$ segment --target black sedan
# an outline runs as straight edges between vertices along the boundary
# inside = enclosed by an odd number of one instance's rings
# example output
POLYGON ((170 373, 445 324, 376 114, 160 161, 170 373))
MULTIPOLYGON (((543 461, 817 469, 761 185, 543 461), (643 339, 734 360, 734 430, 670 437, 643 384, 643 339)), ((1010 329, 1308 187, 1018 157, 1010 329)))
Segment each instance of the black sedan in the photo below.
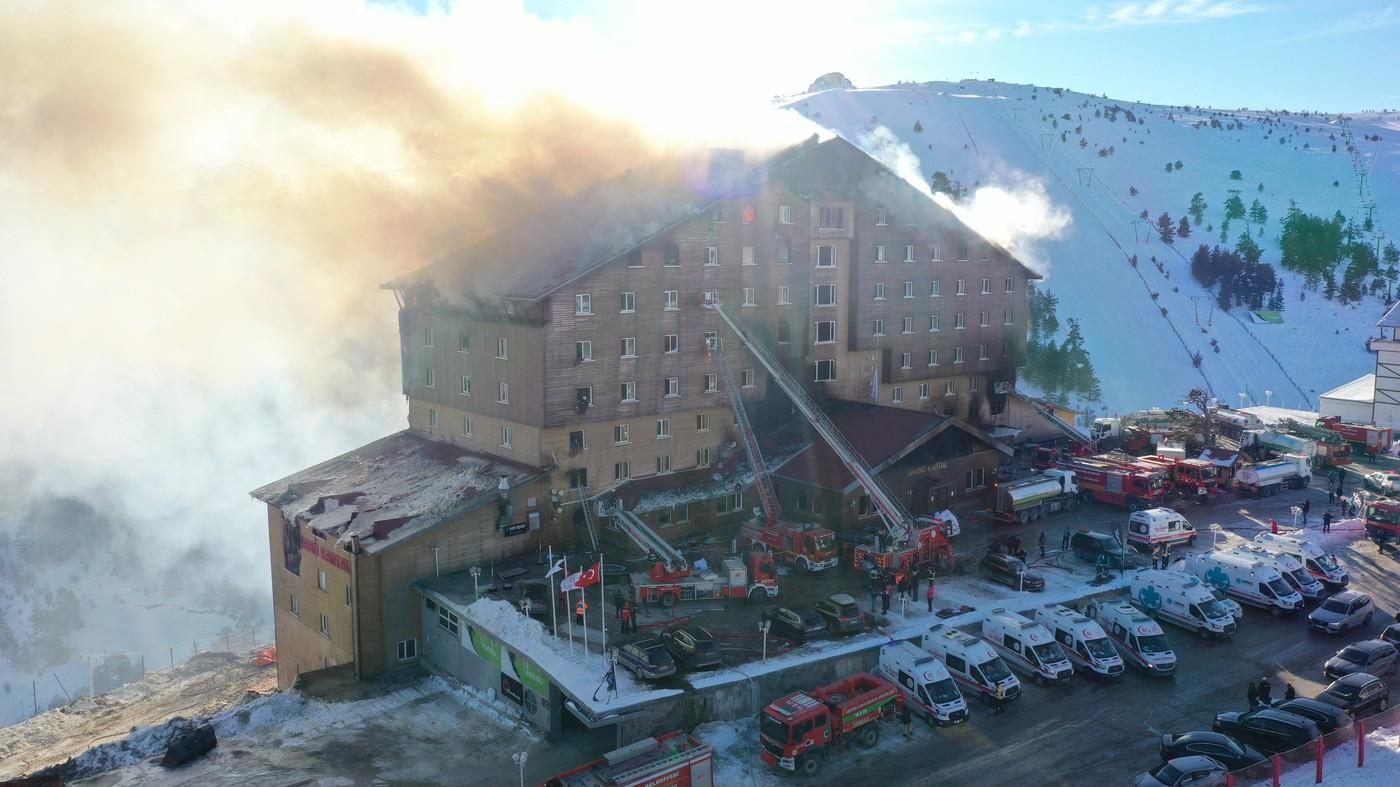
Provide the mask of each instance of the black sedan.
POLYGON ((1357 672, 1337 679, 1318 695, 1317 699, 1340 708, 1348 713, 1354 718, 1361 718, 1386 710, 1388 706, 1388 688, 1380 678, 1363 672, 1357 672))
POLYGON ((1313 721, 1290 713, 1269 708, 1248 712, 1229 712, 1217 714, 1211 730, 1231 736, 1241 743, 1253 746, 1267 754, 1284 752, 1309 743, 1320 736, 1319 728, 1313 721))
POLYGON ((680 625, 670 627, 661 633, 660 637, 666 649, 678 663, 690 670, 720 666, 720 655, 713 635, 704 627, 693 625, 680 625))
POLYGON ((1160 754, 1164 761, 1194 755, 1207 756, 1223 764, 1232 771, 1241 769, 1267 759, 1265 754, 1222 733, 1205 731, 1195 731, 1174 735, 1162 735, 1160 754))
POLYGON ((1344 711, 1331 704, 1314 699, 1297 697, 1290 700, 1274 703, 1273 708, 1312 720, 1324 735, 1348 726, 1352 723, 1351 717, 1344 711))
POLYGON ((772 634, 790 639, 797 644, 824 637, 828 632, 828 626, 825 618, 814 609, 802 609, 784 606, 766 608, 762 614, 763 619, 771 623, 770 630, 772 634))

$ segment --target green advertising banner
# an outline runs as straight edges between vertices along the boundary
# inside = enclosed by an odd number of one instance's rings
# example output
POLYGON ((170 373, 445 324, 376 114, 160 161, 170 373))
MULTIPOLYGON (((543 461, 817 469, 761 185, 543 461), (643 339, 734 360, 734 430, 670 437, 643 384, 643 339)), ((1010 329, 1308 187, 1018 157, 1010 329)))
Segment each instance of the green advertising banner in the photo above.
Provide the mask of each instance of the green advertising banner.
POLYGON ((526 658, 511 650, 510 655, 510 661, 519 680, 539 697, 549 698, 549 685, 547 677, 539 668, 526 658))
POLYGON ((477 629, 469 624, 467 630, 473 647, 477 655, 485 661, 498 669, 502 667, 501 651, 502 647, 500 642, 490 635, 477 629))

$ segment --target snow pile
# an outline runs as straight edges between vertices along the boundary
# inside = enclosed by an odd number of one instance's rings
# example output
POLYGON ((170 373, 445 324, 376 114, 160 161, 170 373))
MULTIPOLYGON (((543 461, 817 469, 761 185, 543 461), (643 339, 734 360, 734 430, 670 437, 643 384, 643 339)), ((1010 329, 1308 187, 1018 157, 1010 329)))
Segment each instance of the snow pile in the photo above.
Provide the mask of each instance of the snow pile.
POLYGON ((780 785, 774 769, 764 764, 759 757, 757 720, 747 718, 730 722, 711 722, 700 725, 691 733, 697 738, 711 745, 714 750, 714 762, 713 783, 717 785, 780 785))
POLYGON ((818 77, 808 88, 807 93, 814 93, 829 90, 852 90, 856 87, 842 72, 830 72, 818 77))
POLYGON ((521 721, 499 697, 493 700, 484 693, 472 686, 434 674, 424 681, 422 687, 428 691, 441 691, 451 696, 485 720, 502 728, 513 730, 533 742, 539 741, 540 737, 536 729, 521 721))
MULTIPOLYGON (((1400 774, 1400 725, 1370 731, 1366 737, 1365 768, 1357 768, 1357 741, 1348 741, 1325 753, 1323 784, 1327 787, 1388 787, 1395 784, 1400 774)), ((1315 765, 1309 764, 1294 768, 1284 773, 1280 781, 1281 787, 1300 787, 1315 785, 1316 775, 1315 765)), ((1259 787, 1273 783, 1267 781, 1258 783, 1259 787)))
POLYGON ((170 742, 175 736, 192 731, 206 722, 202 720, 190 720, 177 716, 161 724, 136 728, 125 738, 116 742, 99 745, 59 766, 40 772, 40 775, 49 774, 59 775, 66 780, 72 781, 138 763, 144 760, 163 755, 170 742))

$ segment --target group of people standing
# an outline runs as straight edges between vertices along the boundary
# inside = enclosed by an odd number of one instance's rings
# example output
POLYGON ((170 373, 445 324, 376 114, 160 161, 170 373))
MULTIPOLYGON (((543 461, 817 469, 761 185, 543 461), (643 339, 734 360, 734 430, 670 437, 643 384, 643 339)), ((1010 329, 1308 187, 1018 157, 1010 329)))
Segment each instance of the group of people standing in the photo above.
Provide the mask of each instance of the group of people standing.
POLYGON ((878 601, 881 614, 888 614, 893 600, 897 595, 905 603, 912 602, 917 596, 921 578, 927 582, 924 594, 929 612, 933 612, 933 604, 936 593, 934 581, 937 574, 931 564, 919 570, 898 571, 893 568, 887 568, 882 571, 876 567, 870 568, 867 573, 867 589, 870 600, 870 613, 875 615, 878 601))
MULTIPOLYGON (((1271 685, 1266 677, 1262 677, 1257 683, 1252 682, 1248 685, 1247 698, 1251 710, 1272 706, 1271 685)), ((1282 700, 1286 702, 1295 698, 1296 694, 1294 687, 1290 684, 1286 684, 1282 700)))

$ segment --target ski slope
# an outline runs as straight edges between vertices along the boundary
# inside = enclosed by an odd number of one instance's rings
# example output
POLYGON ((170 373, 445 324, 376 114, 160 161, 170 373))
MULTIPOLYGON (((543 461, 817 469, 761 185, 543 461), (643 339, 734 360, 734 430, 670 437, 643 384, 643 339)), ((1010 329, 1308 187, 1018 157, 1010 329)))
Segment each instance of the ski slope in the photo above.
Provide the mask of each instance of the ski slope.
MULTIPOLYGON (((969 80, 897 85, 871 89, 836 89, 789 98, 784 105, 887 160, 889 148, 872 143, 882 126, 910 148, 926 181, 939 169, 973 193, 963 204, 984 215, 981 187, 998 186, 1020 199, 1040 188, 1053 203, 1069 211, 1073 221, 1056 237, 1006 237, 1010 249, 1047 277, 1043 285, 1058 296, 1060 323, 1077 316, 1103 388, 1103 410, 1173 405, 1191 388, 1203 386, 1228 403, 1265 403, 1314 410, 1318 393, 1374 369, 1374 358, 1364 344, 1387 305, 1378 296, 1344 307, 1310 290, 1300 302, 1301 278, 1280 269, 1278 242, 1279 225, 1292 199, 1306 212, 1329 216, 1339 210, 1359 223, 1369 210, 1383 238, 1400 237, 1400 212, 1385 210, 1400 194, 1400 113, 1309 117, 1253 111, 1185 110, 1021 85, 969 80), (1229 189, 1236 189, 1247 208, 1256 197, 1268 209, 1268 221, 1252 235, 1284 283, 1284 323, 1255 322, 1243 306, 1220 312, 1212 294, 1190 279, 1188 258, 1200 243, 1217 244, 1229 189), (1208 204, 1204 226, 1168 246, 1138 215, 1145 209, 1152 220, 1165 211, 1178 221, 1198 190, 1208 204), (1093 116, 1108 105, 1131 111, 1142 123, 1093 116), (1184 168, 1168 173, 1165 164, 1179 160, 1184 168), (1097 149, 1111 146, 1114 154, 1100 157, 1097 149), (1357 155, 1347 153, 1347 138, 1357 146, 1357 155), (1191 359, 1199 351, 1200 369, 1191 359)), ((1226 244, 1232 249, 1246 222, 1235 219, 1226 244)))

